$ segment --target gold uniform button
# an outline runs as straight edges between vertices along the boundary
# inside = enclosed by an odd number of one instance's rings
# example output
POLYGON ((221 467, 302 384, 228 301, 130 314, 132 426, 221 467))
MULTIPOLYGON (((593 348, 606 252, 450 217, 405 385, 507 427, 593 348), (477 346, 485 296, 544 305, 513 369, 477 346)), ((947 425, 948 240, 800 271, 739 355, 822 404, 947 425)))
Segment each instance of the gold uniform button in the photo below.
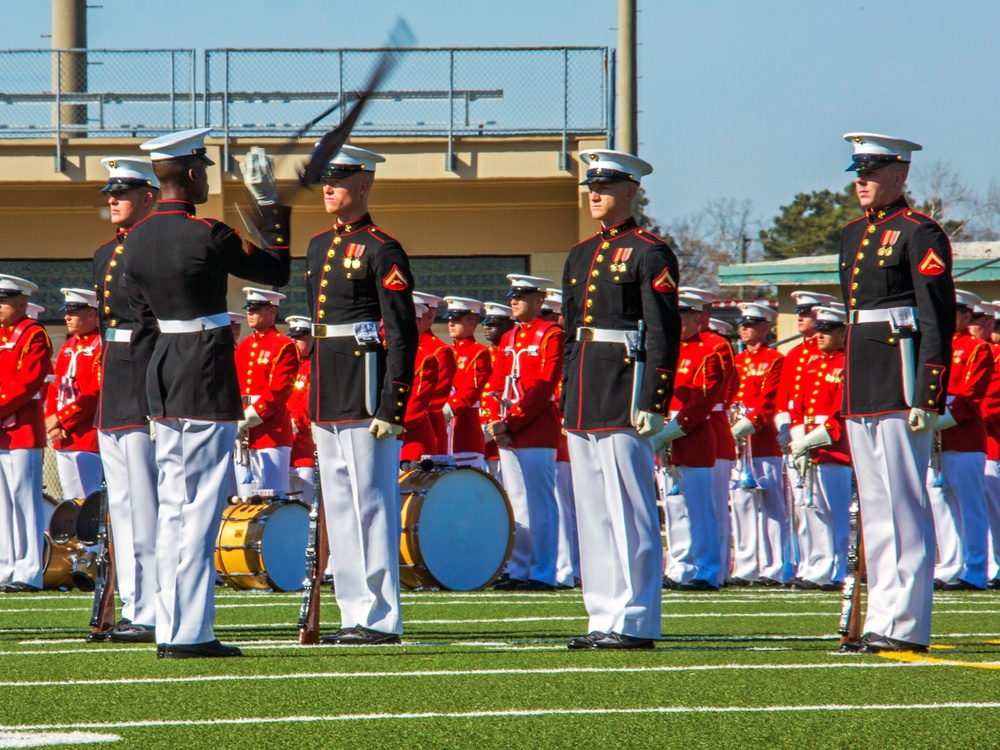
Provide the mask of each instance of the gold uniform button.
POLYGON ((870 225, 867 230, 868 233, 873 233, 876 231, 876 227, 874 225, 870 225))
POLYGON ((620 277, 619 276, 615 276, 613 280, 615 281, 619 281, 620 279, 620 277))
POLYGON ((118 323, 118 321, 114 319, 113 318, 110 322, 110 326, 112 327, 116 327, 118 323))
POLYGON ((625 365, 631 364, 631 360, 629 357, 625 357, 624 360, 623 359, 625 365))
POLYGON ((584 321, 588 323, 592 322, 593 318, 593 316, 591 315, 587 315, 586 317, 585 315, 584 321))
POLYGON ((115 254, 122 254, 123 252, 123 245, 117 245, 115 249, 115 254))
POLYGON ((868 238, 864 238, 861 244, 866 247, 870 244, 870 240, 868 238))
POLYGON ((852 290, 856 290, 857 289, 859 285, 858 282, 853 282, 852 285, 852 290))
POLYGON ((326 300, 326 296, 322 294, 319 297, 319 301, 320 303, 324 303, 326 300))
POLYGON ((398 407, 402 407, 404 405, 402 401, 397 401, 397 405, 398 407))
POLYGON ((577 282, 578 281, 574 278, 571 278, 570 283, 572 284, 576 284, 577 282))
POLYGON ((606 241, 604 241, 601 245, 601 249, 607 249, 610 247, 610 243, 606 241))
POLYGON ((350 225, 346 225, 345 227, 345 231, 349 232, 352 231, 352 226, 350 225))
POLYGON ((331 249, 332 250, 329 250, 327 254, 328 258, 332 258, 335 256, 335 252, 331 249))
POLYGON ((255 342, 253 343, 252 344, 252 348, 257 348, 258 346, 259 345, 255 342))
POLYGON ((937 390, 938 387, 935 385, 930 385, 929 388, 933 391, 937 390))
POLYGON ((893 344, 894 344, 898 341, 897 340, 895 337, 891 337, 888 339, 888 343, 893 344))
POLYGON ((323 270, 324 272, 328 272, 331 270, 331 266, 328 264, 327 264, 323 266, 323 270))
POLYGON ((667 380, 667 375, 665 374, 661 374, 661 380, 667 380))
POLYGON ((599 275, 599 271, 596 269, 591 272, 592 277, 598 277, 599 275))
POLYGON ((341 241, 341 237, 338 236, 333 239, 333 244, 340 244, 342 240, 341 241))
POLYGON ((599 262, 603 262, 604 258, 604 256, 599 254, 596 258, 596 261, 599 262))
POLYGON ((361 356, 361 352, 359 350, 355 350, 354 355, 354 356, 359 357, 361 356))
MULTIPOLYGON (((104 309, 105 314, 110 313, 110 308, 109 306, 105 306, 104 309)), ((5 341, 6 343, 6 338, 5 341)))
POLYGON ((592 299, 588 299, 587 298, 586 305, 588 308, 592 307, 593 303, 593 301, 592 299))
POLYGON ((933 375, 937 375, 939 374, 939 370, 935 369, 931 371, 933 375))
POLYGON ((105 278, 106 282, 108 282, 112 281, 112 277, 109 273, 105 278))
POLYGON ((325 315, 325 311, 320 310, 318 313, 318 318, 322 319, 325 315))
POLYGON ((107 291, 107 289, 104 293, 104 297, 106 298, 110 296, 110 291, 107 291))
POLYGON ((934 400, 928 400, 927 403, 930 406, 934 406, 935 404, 934 400))
POLYGON ((276 238, 276 242, 279 243, 279 244, 284 242, 284 238, 280 236, 279 236, 276 238))
POLYGON ((878 264, 880 265, 878 266, 884 266, 885 262, 884 260, 879 260, 878 264))
POLYGON ((588 286, 588 291, 592 292, 596 290, 596 285, 592 285, 594 284, 588 286))
POLYGON ((328 286, 329 281, 325 279, 321 281, 321 287, 324 288, 327 286, 328 286))
POLYGON ((857 259, 859 260, 863 260, 864 258, 864 254, 863 252, 859 252, 857 255, 857 259))
POLYGON ((401 419, 402 418, 398 415, 394 417, 394 421, 399 422, 401 419))
POLYGON ((664 393, 664 389, 657 389, 657 391, 656 391, 658 395, 663 395, 664 393))

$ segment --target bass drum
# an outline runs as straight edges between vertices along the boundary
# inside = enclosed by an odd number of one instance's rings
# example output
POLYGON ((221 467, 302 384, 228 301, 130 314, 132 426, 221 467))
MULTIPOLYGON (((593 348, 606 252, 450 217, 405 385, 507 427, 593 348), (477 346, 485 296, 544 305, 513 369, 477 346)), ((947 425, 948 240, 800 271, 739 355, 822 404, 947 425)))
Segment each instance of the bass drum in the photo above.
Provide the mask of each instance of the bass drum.
POLYGON ((247 590, 297 591, 302 589, 305 571, 305 558, 309 527, 309 508, 296 500, 259 504, 242 503, 229 505, 224 508, 215 551, 215 566, 225 583, 234 589, 247 590))
POLYGON ((74 542, 63 544, 54 541, 45 533, 43 551, 43 588, 47 590, 69 590, 75 587, 86 592, 94 591, 96 576, 96 556, 94 551, 74 542))
POLYGON ((511 554, 514 540, 514 522, 512 510, 504 490, 492 476, 478 469, 464 468, 436 468, 428 471, 416 469, 401 475, 402 519, 400 577, 401 583, 411 588, 432 587, 458 591, 482 589, 498 578, 511 554))

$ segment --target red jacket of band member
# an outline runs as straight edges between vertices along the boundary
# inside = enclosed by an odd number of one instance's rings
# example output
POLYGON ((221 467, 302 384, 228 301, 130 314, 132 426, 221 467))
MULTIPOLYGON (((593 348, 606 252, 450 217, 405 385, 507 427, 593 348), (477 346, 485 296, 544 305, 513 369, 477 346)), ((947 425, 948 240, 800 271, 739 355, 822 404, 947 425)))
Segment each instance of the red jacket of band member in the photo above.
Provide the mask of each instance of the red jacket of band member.
MULTIPOLYGON (((481 393, 480 414, 480 421, 481 427, 485 426, 489 421, 489 411, 486 405, 487 398, 491 396, 488 392, 489 377, 487 383, 484 387, 481 393)), ((491 377, 499 362, 501 367, 503 360, 503 350, 502 346, 494 346, 492 345, 488 347, 490 357, 491 377)), ((499 459, 499 451, 495 442, 491 440, 485 443, 485 457, 487 460, 492 459, 499 459)), ((494 394, 493 398, 499 398, 501 394, 494 394)), ((561 380, 559 386, 561 390, 561 380)))
POLYGON ((51 358, 52 352, 51 343, 45 329, 35 321, 26 319, 13 326, 0 327, 0 450, 45 448, 46 434, 44 423, 43 404, 40 394, 48 377, 53 372, 51 358))
POLYGON ((47 390, 45 402, 45 417, 55 415, 67 435, 67 439, 53 443, 53 448, 60 450, 82 451, 96 453, 99 449, 94 419, 100 398, 101 378, 101 338, 99 328, 84 334, 75 334, 67 339, 56 357, 54 368, 54 382, 47 390))
POLYGON ((713 467, 717 456, 715 432, 709 419, 715 405, 721 402, 726 384, 721 356, 711 343, 705 342, 701 336, 697 335, 681 342, 671 403, 671 414, 686 435, 674 440, 671 446, 671 462, 675 465, 689 467, 713 467))
POLYGON ((804 425, 807 434, 823 424, 833 441, 831 445, 812 450, 811 455, 815 463, 831 463, 847 465, 851 462, 849 445, 841 411, 843 396, 845 359, 843 349, 826 354, 815 348, 816 356, 801 371, 798 376, 796 392, 790 403, 789 411, 793 425, 804 425))
POLYGON ((485 447, 480 418, 481 400, 482 392, 492 372, 492 359, 488 348, 473 337, 456 340, 454 344, 456 359, 456 371, 451 384, 451 394, 447 401, 454 414, 451 430, 451 452, 463 452, 484 453, 485 447))
MULTIPOLYGON (((788 351, 782 365, 776 401, 776 413, 788 412, 791 414, 792 404, 799 394, 800 388, 804 385, 803 380, 804 371, 813 361, 820 358, 816 336, 807 338, 788 351)), ((801 422, 796 422, 794 415, 792 424, 801 424, 801 422)))
POLYGON ((989 343, 993 365, 993 373, 985 396, 981 404, 981 412, 983 416, 987 434, 987 459, 992 460, 1000 460, 1000 346, 989 343))
POLYGON ((728 417, 728 409, 739 387, 739 382, 736 372, 734 354, 728 339, 710 330, 702 331, 699 335, 719 356, 725 382, 721 400, 708 417, 715 435, 716 447, 716 459, 731 460, 736 460, 736 443, 732 435, 728 417))
POLYGON ((751 439, 753 457, 774 457, 782 454, 777 438, 777 432, 773 421, 776 411, 776 400, 784 356, 769 346, 762 345, 755 351, 747 349, 735 356, 737 374, 739 378, 739 387, 734 402, 740 402, 747 407, 747 417, 754 424, 755 432, 751 439))
POLYGON ((948 392, 946 406, 958 424, 941 432, 941 446, 943 451, 972 452, 987 452, 986 426, 981 411, 981 405, 987 393, 994 370, 993 353, 986 342, 963 330, 955 333, 952 342, 952 357, 949 371, 948 392))
POLYGON ((557 448, 561 432, 560 419, 555 401, 555 393, 562 374, 565 333, 559 325, 537 319, 521 324, 506 333, 501 341, 502 359, 498 359, 486 387, 483 402, 489 421, 502 420, 512 434, 514 448, 542 447, 557 448), (502 408, 505 397, 508 408, 502 408))
POLYGON ((428 411, 430 422, 434 430, 440 453, 445 451, 448 443, 447 432, 447 426, 442 413, 443 407, 451 393, 452 383, 456 370, 455 350, 431 332, 427 331, 421 334, 419 341, 435 354, 438 366, 437 383, 432 395, 428 411))
POLYGON ((438 348, 435 342, 441 341, 435 337, 421 335, 418 342, 418 348, 414 368, 414 383, 406 408, 403 421, 404 432, 401 437, 403 444, 401 458, 405 460, 418 460, 422 454, 435 454, 443 452, 431 423, 429 413, 439 380, 439 360, 436 354, 438 348))
POLYGON ((272 326, 264 331, 255 331, 238 343, 235 354, 241 396, 244 401, 244 409, 251 404, 263 423, 249 429, 249 448, 254 449, 293 446, 293 437, 290 414, 287 406, 299 369, 299 355, 293 341, 272 326))
POLYGON ((314 466, 316 448, 312 433, 312 424, 309 418, 309 408, 308 399, 311 364, 310 359, 301 359, 293 385, 292 392, 286 404, 293 427, 293 440, 290 461, 290 466, 314 466))

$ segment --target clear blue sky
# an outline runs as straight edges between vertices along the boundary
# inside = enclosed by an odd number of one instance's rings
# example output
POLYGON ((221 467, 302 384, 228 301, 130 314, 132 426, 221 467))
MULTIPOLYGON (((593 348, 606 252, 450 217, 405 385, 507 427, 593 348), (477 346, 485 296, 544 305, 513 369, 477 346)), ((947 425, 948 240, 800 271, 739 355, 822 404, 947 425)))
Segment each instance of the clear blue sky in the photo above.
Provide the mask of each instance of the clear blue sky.
MULTIPOLYGON (((975 190, 984 191, 997 174, 1000 156, 1000 3, 996 0, 853 0, 639 0, 639 152, 656 166, 646 183, 653 215, 662 221, 701 209, 713 198, 749 199, 765 222, 798 192, 845 186, 850 149, 840 135, 853 130, 889 133, 922 142, 926 150, 916 156, 910 182, 919 185, 921 165, 944 161, 975 190)), ((617 0, 410 0, 369 0, 363 3, 334 0, 175 0, 160 5, 118 0, 92 0, 104 7, 89 10, 89 45, 96 48, 193 47, 360 47, 380 45, 396 16, 406 16, 421 46, 481 46, 616 45, 617 0)), ((0 34, 0 48, 49 47, 50 1, 0 0, 7 13, 0 34)))

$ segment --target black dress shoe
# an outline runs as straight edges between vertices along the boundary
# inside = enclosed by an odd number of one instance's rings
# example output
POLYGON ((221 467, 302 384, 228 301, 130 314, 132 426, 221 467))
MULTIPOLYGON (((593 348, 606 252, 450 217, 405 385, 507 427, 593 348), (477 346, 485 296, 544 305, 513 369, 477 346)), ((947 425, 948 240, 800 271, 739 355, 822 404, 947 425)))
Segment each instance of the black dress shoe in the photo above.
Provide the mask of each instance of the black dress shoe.
POLYGON ((1000 590, 1000 578, 993 578, 987 583, 987 588, 991 590, 1000 590))
POLYGON ((741 577, 731 577, 725 582, 729 586, 744 587, 748 587, 752 585, 752 581, 741 577))
POLYGON ((493 586, 493 590, 498 591, 510 591, 516 589, 521 584, 527 582, 520 579, 516 579, 508 577, 508 578, 499 581, 493 586))
POLYGON ((707 580, 703 579, 692 579, 692 580, 678 585, 676 590, 681 591, 714 592, 719 588, 707 580))
POLYGON ((545 583, 534 579, 529 579, 528 581, 518 584, 515 588, 515 590, 522 591, 553 591, 557 588, 554 585, 545 583))
POLYGON ((762 577, 752 582, 753 587, 781 588, 786 584, 769 577, 762 577))
POLYGON ((680 584, 676 581, 672 579, 665 575, 663 578, 662 589, 665 590, 676 590, 680 584))
POLYGON ((901 652, 924 653, 928 652, 928 647, 924 645, 891 638, 886 636, 880 638, 869 640, 865 646, 863 652, 866 653, 876 654, 884 652, 901 652))
POLYGON ((158 645, 157 652, 157 658, 174 659, 201 658, 214 658, 237 657, 242 656, 242 652, 238 647, 224 645, 216 638, 215 640, 203 643, 182 645, 158 645))
POLYGON ((655 642, 651 639, 639 638, 613 632, 595 642, 595 648, 599 649, 618 650, 651 650, 655 649, 655 642))
POLYGON ((935 578, 933 582, 933 589, 936 591, 944 590, 944 589, 947 584, 941 579, 935 578))
POLYGON ((844 583, 841 581, 831 581, 823 584, 819 587, 821 591, 828 592, 843 592, 844 587, 844 583))
POLYGON ((113 627, 109 635, 109 641, 117 643, 155 643, 155 628, 151 625, 142 625, 132 623, 126 620, 122 620, 113 627))
POLYGON ((571 650, 590 650, 595 648, 596 642, 608 636, 610 634, 599 631, 593 631, 586 635, 574 638, 569 642, 567 647, 571 650))
POLYGON ((349 645, 354 646, 377 645, 397 645, 402 642, 399 635, 377 631, 361 626, 357 626, 340 636, 335 642, 336 645, 349 645))
POLYGON ((793 589, 806 591, 821 590, 821 585, 815 582, 800 578, 796 579, 793 579, 790 583, 793 589))
POLYGON ((86 636, 85 641, 88 643, 103 643, 108 641, 110 636, 111 630, 104 630, 92 631, 86 636))
POLYGON ((947 591, 982 591, 986 590, 966 581, 962 579, 958 579, 958 580, 945 584, 942 590, 947 591))
POLYGON ((855 641, 846 641, 841 644, 839 648, 839 653, 859 653, 863 652, 869 642, 881 640, 884 636, 870 632, 862 634, 861 638, 855 641))
POLYGON ((348 628, 346 627, 340 629, 334 633, 320 637, 318 643, 326 645, 332 645, 337 643, 340 637, 350 632, 355 628, 352 627, 348 628))
POLYGON ((33 593, 41 591, 41 588, 28 584, 20 582, 16 582, 0 586, 0 592, 5 593, 33 593))

